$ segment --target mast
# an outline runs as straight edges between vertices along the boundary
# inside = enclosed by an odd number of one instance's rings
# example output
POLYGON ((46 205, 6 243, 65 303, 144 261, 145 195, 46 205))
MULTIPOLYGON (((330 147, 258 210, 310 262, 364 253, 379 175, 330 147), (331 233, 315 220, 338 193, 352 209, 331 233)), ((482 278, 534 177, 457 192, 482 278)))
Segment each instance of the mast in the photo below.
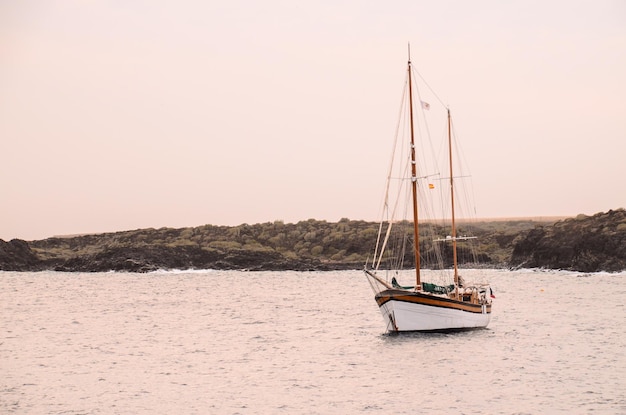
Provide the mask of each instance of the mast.
POLYGON ((417 189, 417 177, 416 160, 414 134, 413 106, 412 89, 412 82, 410 52, 410 47, 409 50, 408 71, 409 93, 410 125, 411 151, 411 177, 412 195, 414 236, 414 250, 416 273, 416 290, 421 290, 420 265, 419 229, 418 218, 417 189))
POLYGON ((451 233, 453 252, 454 279, 457 295, 458 297, 458 285, 459 279, 458 274, 457 251, 456 229, 455 218, 455 208, 454 189, 452 155, 451 123, 450 109, 447 110, 448 124, 448 134, 449 156, 450 191, 451 197, 451 233))

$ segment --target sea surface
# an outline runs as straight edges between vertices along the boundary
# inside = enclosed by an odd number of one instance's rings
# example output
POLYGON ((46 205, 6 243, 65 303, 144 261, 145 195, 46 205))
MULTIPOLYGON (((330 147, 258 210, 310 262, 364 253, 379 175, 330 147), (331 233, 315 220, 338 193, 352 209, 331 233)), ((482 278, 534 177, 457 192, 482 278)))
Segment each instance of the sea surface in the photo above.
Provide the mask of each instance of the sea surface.
POLYGON ((614 274, 602 273, 590 274, 544 271, 464 270, 464 279, 489 278, 495 291, 492 321, 487 329, 456 333, 388 335, 365 276, 359 271, 326 272, 161 272, 146 274, 112 273, 0 272, 0 414, 626 414, 626 273, 614 274))

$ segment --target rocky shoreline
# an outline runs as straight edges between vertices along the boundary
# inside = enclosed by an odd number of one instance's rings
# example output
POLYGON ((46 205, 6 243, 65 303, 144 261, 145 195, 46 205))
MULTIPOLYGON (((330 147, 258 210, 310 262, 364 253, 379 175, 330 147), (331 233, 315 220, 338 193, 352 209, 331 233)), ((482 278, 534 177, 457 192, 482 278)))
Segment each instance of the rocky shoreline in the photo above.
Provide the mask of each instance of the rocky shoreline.
MULTIPOLYGON (((207 226, 178 229, 151 229, 30 241, 16 239, 6 242, 0 239, 0 271, 34 271, 51 270, 73 272, 103 272, 110 271, 147 272, 163 269, 271 270, 284 271, 362 269, 368 256, 377 224, 343 219, 337 223, 311 220, 290 224, 280 222, 232 227, 207 226)), ((506 223, 485 222, 474 226, 472 230, 482 240, 479 250, 480 266, 499 268, 543 268, 590 272, 606 271, 613 272, 626 270, 626 211, 622 208, 590 216, 581 215, 556 222, 513 221, 506 223)), ((468 266, 478 266, 473 262, 464 261, 461 254, 461 262, 468 266)))
POLYGON ((596 272, 600 271, 615 272, 626 270, 626 210, 618 209, 590 216, 581 215, 558 222, 550 226, 539 226, 527 232, 515 245, 511 254, 510 265, 514 267, 560 269, 587 272, 596 272))
POLYGON ((8 242, 0 240, 0 269, 7 271, 38 271, 49 270, 69 272, 100 272, 117 271, 145 273, 160 270, 191 269, 239 270, 260 271, 264 270, 279 271, 293 270, 298 271, 319 270, 352 269, 353 265, 345 263, 323 263, 319 260, 303 259, 291 259, 275 252, 259 252, 243 250, 235 250, 220 254, 211 253, 198 247, 169 247, 160 245, 136 247, 111 247, 94 254, 78 255, 65 259, 41 259, 30 247, 29 242, 15 239, 8 242))

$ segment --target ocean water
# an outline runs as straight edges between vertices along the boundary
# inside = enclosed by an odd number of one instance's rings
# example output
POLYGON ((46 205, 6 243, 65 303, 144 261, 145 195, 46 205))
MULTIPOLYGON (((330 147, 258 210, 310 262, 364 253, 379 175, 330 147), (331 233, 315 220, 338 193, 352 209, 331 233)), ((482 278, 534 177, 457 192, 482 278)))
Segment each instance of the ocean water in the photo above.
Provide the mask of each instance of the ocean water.
POLYGON ((388 335, 367 282, 361 272, 168 272, 145 274, 111 273, 26 273, 0 272, 0 414, 579 414, 626 414, 626 274, 587 274, 541 271, 465 270, 465 279, 488 277, 496 293, 492 321, 487 329, 457 333, 388 335))

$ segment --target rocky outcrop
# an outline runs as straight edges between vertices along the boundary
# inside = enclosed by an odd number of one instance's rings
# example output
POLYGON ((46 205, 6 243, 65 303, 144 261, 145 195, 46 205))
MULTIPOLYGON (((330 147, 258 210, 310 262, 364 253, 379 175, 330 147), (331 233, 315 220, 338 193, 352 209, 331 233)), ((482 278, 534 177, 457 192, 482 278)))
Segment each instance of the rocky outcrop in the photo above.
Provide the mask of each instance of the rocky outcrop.
POLYGON ((618 209, 590 216, 580 215, 576 217, 557 222, 549 226, 539 226, 523 234, 514 245, 510 262, 512 267, 539 268, 560 269, 587 272, 606 271, 610 272, 626 270, 626 210, 618 209))
POLYGON ((39 258, 31 249, 27 241, 16 239, 6 242, 0 239, 0 269, 10 271, 30 271, 42 269, 44 266, 39 258))

